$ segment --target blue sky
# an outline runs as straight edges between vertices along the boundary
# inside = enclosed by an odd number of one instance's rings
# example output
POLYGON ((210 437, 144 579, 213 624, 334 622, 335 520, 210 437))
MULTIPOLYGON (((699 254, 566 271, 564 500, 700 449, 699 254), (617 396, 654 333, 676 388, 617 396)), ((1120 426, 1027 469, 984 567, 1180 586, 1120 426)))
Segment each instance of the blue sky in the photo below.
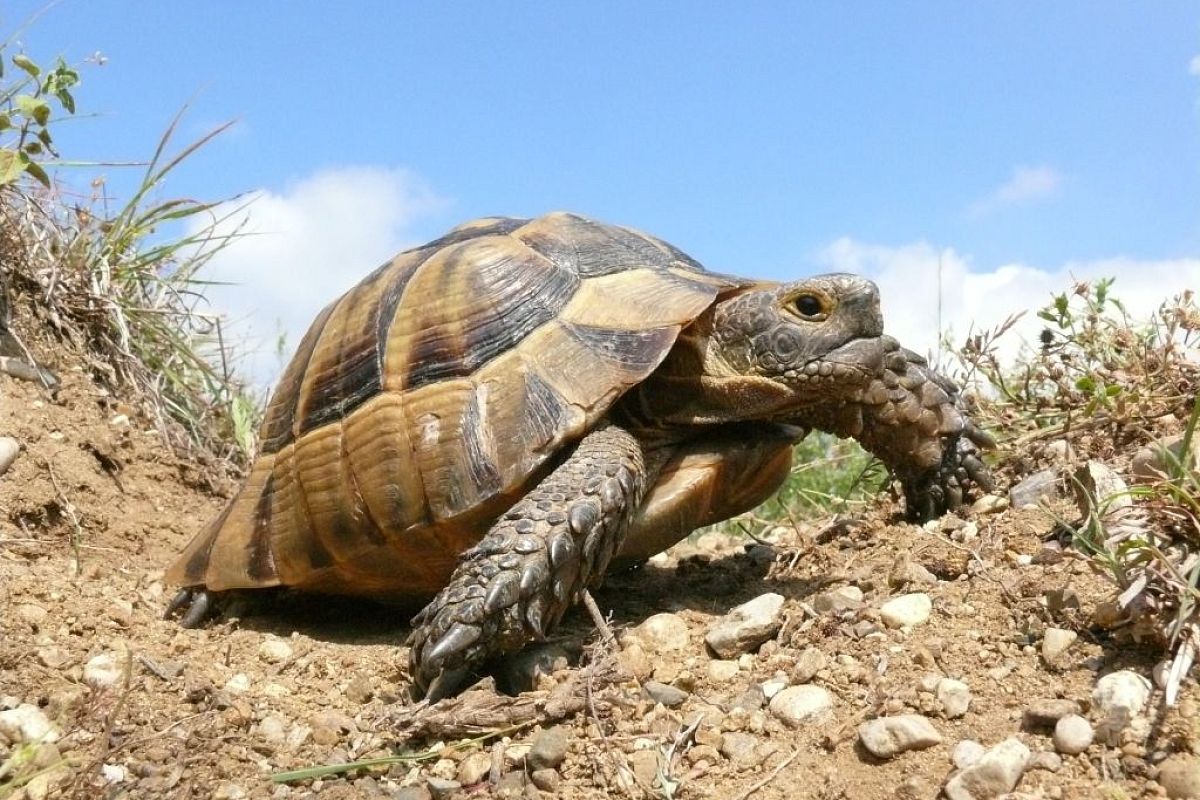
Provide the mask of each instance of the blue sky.
MULTIPOLYGON (((583 2, 500 3, 132 2, 61 0, 19 38, 35 57, 106 55, 105 67, 85 66, 80 106, 101 116, 63 125, 58 140, 70 158, 143 158, 174 111, 192 100, 185 131, 191 137, 228 118, 240 123, 174 177, 169 191, 208 199, 256 190, 255 224, 265 234, 214 266, 221 276, 245 281, 246 290, 218 298, 237 317, 296 331, 322 304, 396 248, 432 237, 461 220, 488 214, 531 215, 559 207, 643 229, 670 240, 715 269, 777 279, 843 267, 880 279, 889 326, 919 346, 932 340, 929 277, 941 259, 955 329, 992 322, 1001 305, 1038 302, 1068 279, 1108 270, 1139 296, 1200 284, 1200 15, 1193 3, 1034 2, 816 3, 583 2)), ((7 0, 0 7, 0 31, 8 32, 43 3, 7 0)))

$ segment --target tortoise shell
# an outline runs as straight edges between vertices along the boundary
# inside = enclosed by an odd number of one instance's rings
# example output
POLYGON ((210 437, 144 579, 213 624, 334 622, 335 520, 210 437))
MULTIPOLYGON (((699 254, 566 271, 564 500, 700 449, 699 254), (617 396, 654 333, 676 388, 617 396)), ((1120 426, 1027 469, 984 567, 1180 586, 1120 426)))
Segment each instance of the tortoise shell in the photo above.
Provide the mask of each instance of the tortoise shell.
POLYGON ((557 457, 595 425, 625 392, 646 378, 667 355, 680 332, 722 294, 748 282, 707 271, 675 247, 636 231, 556 212, 534 220, 491 218, 468 222, 429 244, 399 254, 322 311, 304 337, 269 402, 260 433, 261 450, 242 489, 214 521, 197 535, 167 573, 173 583, 219 590, 279 586, 416 601, 428 598, 447 582, 460 553, 478 541, 489 525, 555 464, 557 457))

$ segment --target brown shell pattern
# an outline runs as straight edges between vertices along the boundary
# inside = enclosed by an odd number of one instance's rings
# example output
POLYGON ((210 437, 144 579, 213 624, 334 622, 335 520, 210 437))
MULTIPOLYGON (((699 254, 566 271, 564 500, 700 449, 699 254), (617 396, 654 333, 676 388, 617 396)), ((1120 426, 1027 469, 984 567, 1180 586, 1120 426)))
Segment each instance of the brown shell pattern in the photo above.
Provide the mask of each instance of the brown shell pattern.
POLYGON ((490 218, 462 225, 436 241, 398 255, 322 311, 304 337, 271 398, 261 430, 261 451, 242 489, 220 516, 196 537, 167 573, 171 582, 220 590, 285 585, 313 590, 419 600, 441 588, 460 554, 553 463, 553 456, 595 424, 624 392, 650 374, 666 355, 680 331, 737 280, 709 273, 674 247, 637 232, 558 212, 533 220, 490 218))

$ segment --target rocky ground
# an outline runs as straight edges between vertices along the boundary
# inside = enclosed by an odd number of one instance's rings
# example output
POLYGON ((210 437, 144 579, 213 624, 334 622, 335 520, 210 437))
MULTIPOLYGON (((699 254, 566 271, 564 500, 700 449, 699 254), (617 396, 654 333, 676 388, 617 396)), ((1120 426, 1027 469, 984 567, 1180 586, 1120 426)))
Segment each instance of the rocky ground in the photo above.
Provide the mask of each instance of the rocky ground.
MULTIPOLYGON (((173 589, 161 582, 165 563, 222 504, 232 485, 204 466, 170 454, 146 420, 69 370, 56 401, 27 384, 0 374, 0 437, 0 488, 0 764, 0 797, 200 798, 503 797, 823 798, 1111 798, 1200 796, 1200 698, 1189 680, 1176 707, 1166 708, 1154 679, 1159 652, 1113 614, 1111 588, 1084 558, 1055 541, 1053 515, 1035 507, 1006 510, 1004 501, 921 527, 902 524, 886 502, 854 519, 778 528, 757 544, 708 533, 632 573, 613 577, 595 598, 611 616, 618 642, 602 642, 586 614, 574 614, 550 644, 503 668, 500 682, 533 682, 537 690, 513 701, 487 688, 441 708, 414 710, 405 698, 405 618, 382 606, 286 596, 205 629, 185 631, 159 617, 173 589), (417 753, 415 760, 291 783, 272 782, 279 771, 396 754, 417 753)), ((1050 447, 1030 458, 1030 468, 1066 469, 1067 449, 1050 447)), ((1051 503, 1064 519, 1077 514, 1069 500, 1051 503)))

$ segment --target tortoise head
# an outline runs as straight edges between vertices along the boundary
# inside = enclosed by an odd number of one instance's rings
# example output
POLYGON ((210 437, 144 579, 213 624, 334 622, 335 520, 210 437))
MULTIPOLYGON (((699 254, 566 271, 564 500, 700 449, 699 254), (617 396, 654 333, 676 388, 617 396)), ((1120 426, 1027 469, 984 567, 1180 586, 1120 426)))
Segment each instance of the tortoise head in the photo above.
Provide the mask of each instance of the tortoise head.
POLYGON ((720 297, 707 314, 683 332, 666 361, 639 393, 643 413, 667 426, 745 420, 762 420, 803 424, 806 408, 853 399, 856 391, 880 373, 883 358, 882 319, 877 286, 869 280, 850 274, 825 274, 785 284, 756 283, 720 297))

